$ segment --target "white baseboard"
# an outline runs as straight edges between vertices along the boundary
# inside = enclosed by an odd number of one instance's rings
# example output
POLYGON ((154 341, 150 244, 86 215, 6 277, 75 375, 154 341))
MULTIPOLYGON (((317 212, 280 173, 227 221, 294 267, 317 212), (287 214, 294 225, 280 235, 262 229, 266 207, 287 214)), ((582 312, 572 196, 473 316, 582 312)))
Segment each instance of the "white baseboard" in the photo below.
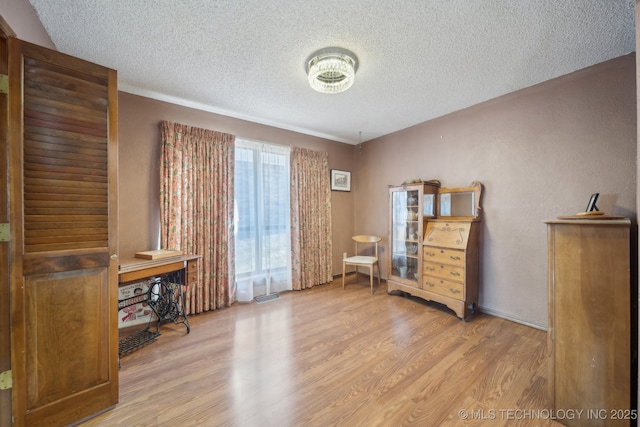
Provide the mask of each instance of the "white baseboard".
POLYGON ((478 310, 484 313, 507 320, 537 329, 547 331, 547 325, 543 325, 531 322, 516 318, 511 315, 495 310, 486 307, 478 306, 478 310))

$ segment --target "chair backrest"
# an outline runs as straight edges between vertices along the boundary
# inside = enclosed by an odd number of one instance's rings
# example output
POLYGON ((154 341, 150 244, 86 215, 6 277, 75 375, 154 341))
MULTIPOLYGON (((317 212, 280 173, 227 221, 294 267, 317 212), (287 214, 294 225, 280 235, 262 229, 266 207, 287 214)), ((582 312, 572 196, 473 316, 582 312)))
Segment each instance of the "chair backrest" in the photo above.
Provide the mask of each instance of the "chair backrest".
POLYGON ((369 235, 358 235, 351 237, 355 242, 355 251, 356 255, 359 254, 358 249, 358 243, 363 243, 372 244, 373 242, 375 249, 375 257, 378 258, 378 243, 381 241, 381 237, 377 236, 369 235))

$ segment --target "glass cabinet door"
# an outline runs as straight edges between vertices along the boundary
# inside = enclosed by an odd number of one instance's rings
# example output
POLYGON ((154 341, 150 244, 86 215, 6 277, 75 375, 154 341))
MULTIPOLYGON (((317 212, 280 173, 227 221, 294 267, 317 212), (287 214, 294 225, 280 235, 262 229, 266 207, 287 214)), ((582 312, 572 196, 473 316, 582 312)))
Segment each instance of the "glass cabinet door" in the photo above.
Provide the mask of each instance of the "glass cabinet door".
POLYGON ((410 282, 417 287, 420 273, 418 270, 419 266, 418 260, 420 247, 419 246, 420 221, 422 221, 422 215, 419 208, 420 196, 418 189, 407 188, 393 191, 391 197, 391 236, 392 256, 391 275, 410 282))

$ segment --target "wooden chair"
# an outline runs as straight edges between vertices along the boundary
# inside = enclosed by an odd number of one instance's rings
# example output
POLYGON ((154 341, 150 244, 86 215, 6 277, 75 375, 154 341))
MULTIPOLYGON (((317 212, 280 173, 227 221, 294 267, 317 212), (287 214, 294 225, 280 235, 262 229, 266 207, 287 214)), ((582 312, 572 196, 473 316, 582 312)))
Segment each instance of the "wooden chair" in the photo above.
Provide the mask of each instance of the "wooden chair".
POLYGON ((373 274, 374 266, 378 266, 378 286, 380 286, 380 270, 378 262, 378 244, 381 240, 381 238, 377 236, 365 235, 358 235, 351 238, 355 241, 355 255, 351 257, 347 257, 345 252, 343 258, 342 286, 344 291, 345 282, 346 266, 348 265, 352 265, 356 267, 356 280, 358 275, 358 267, 368 267, 369 269, 371 292, 373 295, 373 274), (359 255, 358 246, 359 243, 370 247, 373 243, 374 249, 374 256, 359 255))

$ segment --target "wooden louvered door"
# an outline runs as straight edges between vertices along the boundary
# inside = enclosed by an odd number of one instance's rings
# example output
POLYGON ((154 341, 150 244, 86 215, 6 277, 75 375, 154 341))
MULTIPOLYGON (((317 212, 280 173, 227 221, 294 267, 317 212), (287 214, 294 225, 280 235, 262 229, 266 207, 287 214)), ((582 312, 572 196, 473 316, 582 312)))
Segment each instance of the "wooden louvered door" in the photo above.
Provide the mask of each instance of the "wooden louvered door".
POLYGON ((117 94, 116 72, 94 64, 12 38, 9 42, 9 117, 8 132, 11 251, 11 343, 13 380, 12 409, 15 425, 38 426, 67 425, 102 411, 116 404, 118 399, 117 260, 117 94))

